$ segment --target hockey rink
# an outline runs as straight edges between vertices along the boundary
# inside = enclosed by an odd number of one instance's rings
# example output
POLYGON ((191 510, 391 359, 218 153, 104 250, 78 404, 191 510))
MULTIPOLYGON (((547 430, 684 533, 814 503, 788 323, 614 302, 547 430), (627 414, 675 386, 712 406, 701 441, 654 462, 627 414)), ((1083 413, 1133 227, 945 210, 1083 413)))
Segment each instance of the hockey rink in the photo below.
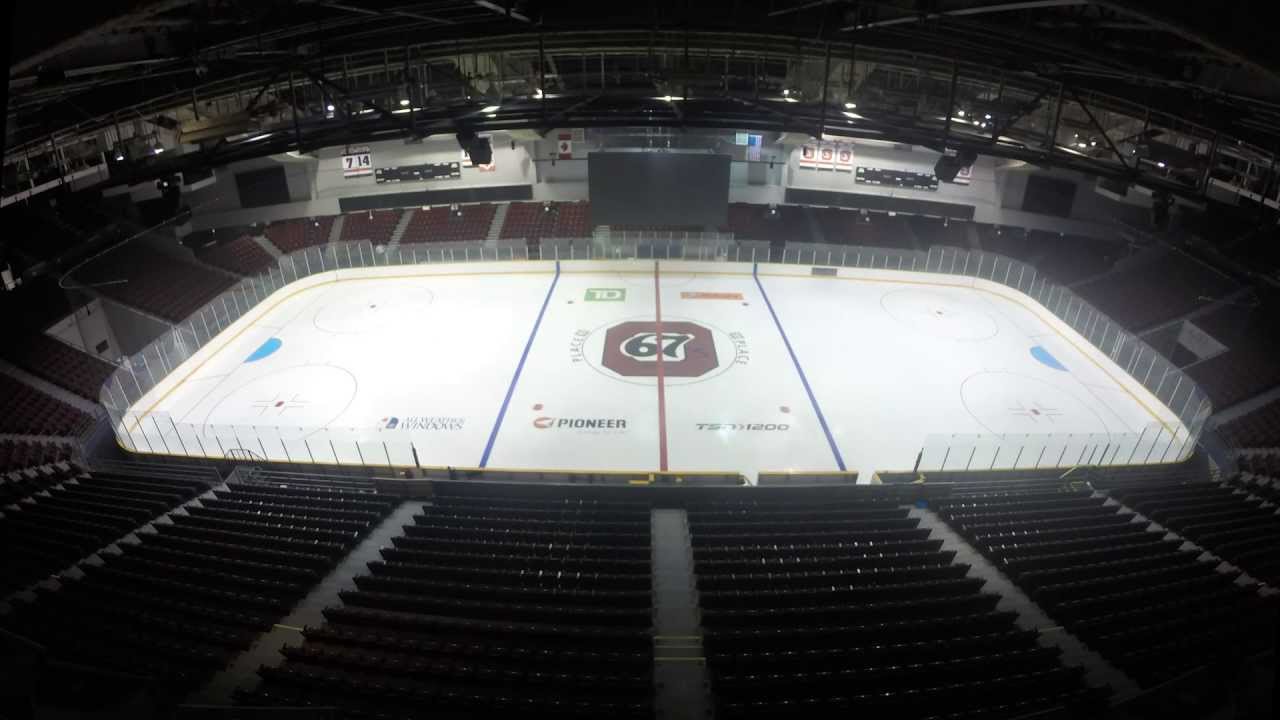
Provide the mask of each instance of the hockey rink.
POLYGON ((1016 290, 971 278, 899 271, 842 268, 820 277, 808 266, 637 260, 379 267, 320 273, 280 289, 217 336, 135 402, 116 428, 120 444, 139 452, 328 463, 580 470, 672 471, 803 472, 859 471, 865 483, 876 470, 911 470, 924 450, 926 464, 989 466, 1069 466, 1100 450, 1118 461, 1159 461, 1166 441, 1184 431, 1176 416, 1108 357, 1016 290))

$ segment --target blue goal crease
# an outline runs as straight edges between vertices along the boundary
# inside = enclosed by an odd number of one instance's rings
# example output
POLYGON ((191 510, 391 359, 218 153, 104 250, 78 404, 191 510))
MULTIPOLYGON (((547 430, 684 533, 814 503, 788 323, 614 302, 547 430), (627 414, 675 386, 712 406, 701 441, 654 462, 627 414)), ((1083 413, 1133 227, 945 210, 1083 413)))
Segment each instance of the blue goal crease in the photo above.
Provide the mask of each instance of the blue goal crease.
POLYGON ((840 471, 847 471, 846 465, 823 413, 782 325, 760 280, 758 273, 758 263, 753 263, 753 278, 779 333, 813 408, 840 471))
POLYGON ((558 259, 555 263, 555 274, 545 297, 511 380, 488 439, 478 466, 482 468, 486 467, 488 462, 517 384, 521 376, 523 369, 560 276, 561 268, 558 259))

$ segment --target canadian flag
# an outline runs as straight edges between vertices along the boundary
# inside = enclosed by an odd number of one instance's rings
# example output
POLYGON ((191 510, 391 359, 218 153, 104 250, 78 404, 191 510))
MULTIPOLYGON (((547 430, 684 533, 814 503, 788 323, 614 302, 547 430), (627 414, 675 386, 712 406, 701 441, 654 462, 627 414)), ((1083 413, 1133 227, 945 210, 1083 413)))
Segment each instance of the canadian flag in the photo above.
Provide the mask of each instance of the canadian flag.
POLYGON ((573 155, 572 150, 572 133, 558 133, 558 146, 557 151, 559 160, 572 159, 573 155))

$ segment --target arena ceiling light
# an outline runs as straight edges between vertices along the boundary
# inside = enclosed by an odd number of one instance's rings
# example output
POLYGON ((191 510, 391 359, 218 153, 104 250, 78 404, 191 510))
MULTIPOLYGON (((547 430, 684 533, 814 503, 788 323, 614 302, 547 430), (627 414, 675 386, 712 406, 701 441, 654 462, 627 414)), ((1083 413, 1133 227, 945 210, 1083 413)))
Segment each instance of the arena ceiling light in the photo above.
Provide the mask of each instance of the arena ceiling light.
POLYGON ((491 115, 495 113, 500 109, 500 105, 490 105, 481 109, 480 112, 491 115))
POLYGON ((336 107, 332 104, 328 104, 327 106, 326 104, 326 111, 329 112, 334 112, 336 107))
POLYGON ((405 98, 403 98, 399 100, 399 102, 400 106, 405 107, 409 106, 410 104, 410 100, 405 98))

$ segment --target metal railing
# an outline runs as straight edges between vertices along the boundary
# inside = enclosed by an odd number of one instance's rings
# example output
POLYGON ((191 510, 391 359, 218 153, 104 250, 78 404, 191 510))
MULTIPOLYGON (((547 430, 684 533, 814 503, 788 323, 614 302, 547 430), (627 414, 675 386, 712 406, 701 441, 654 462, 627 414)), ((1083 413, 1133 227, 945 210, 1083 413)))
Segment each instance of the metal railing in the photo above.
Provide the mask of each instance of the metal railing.
POLYGON ((925 251, 814 244, 779 246, 715 235, 680 240, 626 236, 623 240, 613 237, 546 239, 531 247, 521 242, 490 245, 479 243, 402 244, 392 249, 365 241, 324 244, 286 254, 259 276, 243 279, 135 355, 125 358, 101 389, 101 399, 120 445, 132 452, 219 458, 250 457, 254 460, 401 467, 419 464, 411 443, 366 439, 372 428, 321 428, 183 423, 151 407, 134 407, 166 376, 270 296, 290 284, 319 273, 357 268, 506 261, 654 259, 753 263, 909 271, 983 280, 1014 289, 1039 304, 1145 388, 1177 417, 1153 423, 1139 434, 1112 433, 1105 436, 1018 435, 928 436, 917 464, 918 469, 1012 468, 1123 464, 1181 460, 1191 453, 1212 409, 1208 396, 1190 378, 1135 335, 1029 264, 992 253, 937 246, 925 251))

